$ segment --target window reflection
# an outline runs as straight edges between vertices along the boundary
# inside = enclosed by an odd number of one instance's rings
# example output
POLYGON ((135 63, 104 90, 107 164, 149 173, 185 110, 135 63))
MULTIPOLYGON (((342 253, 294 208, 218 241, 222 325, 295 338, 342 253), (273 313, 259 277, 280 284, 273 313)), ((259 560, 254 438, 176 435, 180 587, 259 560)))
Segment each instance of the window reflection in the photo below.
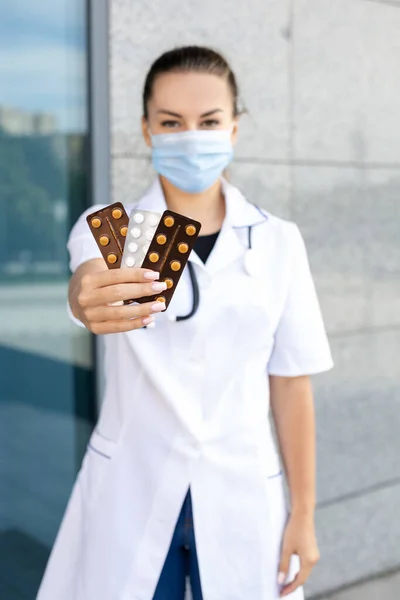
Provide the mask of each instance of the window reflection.
POLYGON ((65 312, 69 274, 66 242, 69 230, 79 214, 90 204, 88 179, 86 0, 14 0, 0 5, 0 189, 0 543, 0 596, 2 600, 18 600, 35 597, 41 576, 72 486, 92 424, 93 390, 91 341, 89 334, 70 323, 65 312))
POLYGON ((0 54, 8 59, 0 61, 0 199, 1 205, 0 234, 0 284, 2 288, 1 310, 9 317, 0 321, 0 343, 23 350, 33 351, 85 367, 90 366, 89 339, 70 325, 65 312, 65 302, 69 275, 66 239, 72 224, 90 201, 88 197, 87 122, 87 100, 86 3, 82 0, 60 0, 56 3, 46 0, 32 3, 28 0, 18 0, 0 7, 0 54), (49 329, 56 319, 60 338, 55 344, 49 329), (32 328, 32 322, 36 323, 36 335, 27 337, 22 334, 32 328), (29 313, 20 300, 29 296, 31 301, 29 313))

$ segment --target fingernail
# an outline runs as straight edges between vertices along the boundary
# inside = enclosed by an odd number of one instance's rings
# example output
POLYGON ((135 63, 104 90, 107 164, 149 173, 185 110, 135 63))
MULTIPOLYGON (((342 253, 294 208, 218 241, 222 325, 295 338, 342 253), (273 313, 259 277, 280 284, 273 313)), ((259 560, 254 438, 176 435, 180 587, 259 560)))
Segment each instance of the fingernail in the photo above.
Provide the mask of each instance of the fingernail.
POLYGON ((154 322, 154 317, 148 316, 150 317, 143 318, 142 321, 143 325, 148 325, 154 322))
POLYGON ((279 585, 283 585, 285 582, 286 577, 285 573, 281 572, 279 572, 278 575, 278 583, 279 585))
POLYGON ((152 271, 148 271, 144 273, 144 278, 148 280, 155 280, 159 279, 161 273, 152 271))
POLYGON ((159 292, 163 291, 167 289, 167 284, 164 282, 156 282, 152 284, 152 288, 155 292, 159 292))
POLYGON ((160 312, 164 311, 166 307, 164 302, 157 302, 153 304, 151 308, 152 310, 152 312, 160 312))

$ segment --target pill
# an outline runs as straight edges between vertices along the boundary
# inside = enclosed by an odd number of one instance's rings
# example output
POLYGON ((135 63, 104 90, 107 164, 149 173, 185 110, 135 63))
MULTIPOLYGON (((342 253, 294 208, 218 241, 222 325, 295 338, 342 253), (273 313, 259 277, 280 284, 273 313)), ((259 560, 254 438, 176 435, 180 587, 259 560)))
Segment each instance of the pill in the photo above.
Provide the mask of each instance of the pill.
POLYGON ((101 219, 96 217, 92 219, 91 223, 94 228, 99 228, 101 225, 101 219))
POLYGON ((107 261, 111 264, 115 264, 117 262, 117 258, 116 254, 112 253, 109 253, 107 257, 107 261))
POLYGON ((147 252, 150 246, 150 244, 145 244, 147 245, 144 245, 142 249, 144 253, 148 253, 147 252))
POLYGON ((104 235, 102 235, 101 237, 100 235, 99 241, 102 246, 106 246, 108 245, 110 240, 108 236, 104 235))
POLYGON ((195 235, 196 231, 196 229, 193 225, 189 225, 186 227, 186 231, 187 235, 191 236, 195 235))
POLYGON ((122 210, 118 208, 116 208, 112 211, 112 215, 114 219, 120 219, 122 216, 122 210))
POLYGON ((164 280, 164 281, 167 285, 167 289, 171 289, 173 286, 173 280, 171 278, 167 278, 165 279, 164 280))
POLYGON ((156 299, 156 301, 160 302, 164 302, 165 304, 166 300, 164 296, 158 296, 156 299))
POLYGON ((150 225, 153 227, 157 226, 159 222, 160 218, 159 216, 152 214, 150 216, 149 214, 148 221, 149 225, 150 225))
POLYGON ((154 263, 158 261, 159 259, 159 254, 155 252, 152 252, 149 256, 149 260, 154 263))
POLYGON ((128 227, 127 226, 123 226, 120 228, 120 232, 123 237, 126 237, 128 231, 128 227))
POLYGON ((154 231, 150 229, 148 229, 145 234, 145 238, 149 241, 151 241, 152 240, 154 235, 154 231))
POLYGON ((166 227, 171 227, 173 226, 175 221, 173 217, 172 216, 168 216, 164 219, 164 223, 166 227))
POLYGON ((130 233, 132 237, 136 239, 140 237, 141 233, 141 230, 138 228, 133 228, 130 233))
POLYGON ((180 243, 178 246, 178 248, 179 252, 183 254, 188 252, 189 248, 188 244, 184 243, 180 243))
POLYGON ((130 256, 126 258, 126 265, 129 267, 133 267, 135 264, 135 258, 130 256))
POLYGON ((131 252, 136 252, 138 249, 138 244, 134 242, 130 242, 128 246, 128 250, 131 252))
POLYGON ((170 266, 173 271, 179 271, 181 267, 181 263, 179 261, 175 260, 171 262, 170 266))
POLYGON ((163 234, 159 234, 157 237, 157 243, 161 245, 164 245, 166 243, 167 239, 167 237, 163 234))
POLYGON ((140 224, 144 222, 144 215, 141 213, 136 213, 133 218, 134 222, 140 224))

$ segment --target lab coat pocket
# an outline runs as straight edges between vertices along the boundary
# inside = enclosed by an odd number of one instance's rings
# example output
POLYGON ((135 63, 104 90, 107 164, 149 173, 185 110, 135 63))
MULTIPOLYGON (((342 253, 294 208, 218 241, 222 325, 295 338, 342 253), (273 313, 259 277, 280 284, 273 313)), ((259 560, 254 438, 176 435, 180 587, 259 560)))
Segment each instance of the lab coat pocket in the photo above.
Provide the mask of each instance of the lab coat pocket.
POLYGON ((92 434, 87 447, 87 451, 84 459, 80 475, 80 480, 84 501, 86 505, 92 507, 95 501, 99 496, 102 484, 109 469, 110 469, 114 452, 116 447, 116 442, 104 437, 95 430, 92 434))

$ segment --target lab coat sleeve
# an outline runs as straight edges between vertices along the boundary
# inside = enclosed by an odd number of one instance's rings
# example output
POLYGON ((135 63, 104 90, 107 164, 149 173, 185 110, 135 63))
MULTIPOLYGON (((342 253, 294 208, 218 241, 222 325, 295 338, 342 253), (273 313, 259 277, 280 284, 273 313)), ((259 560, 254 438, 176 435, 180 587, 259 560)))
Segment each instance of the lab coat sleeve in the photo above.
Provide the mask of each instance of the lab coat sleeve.
MULTIPOLYGON (((81 215, 71 230, 67 244, 70 259, 69 266, 73 274, 80 265, 89 260, 102 257, 101 253, 90 230, 86 220, 86 216, 104 207, 101 205, 97 205, 89 208, 81 215)), ((78 326, 84 327, 83 323, 74 317, 70 306, 67 300, 67 312, 70 319, 78 326)))
POLYGON ((89 260, 102 257, 101 253, 90 230, 86 220, 86 216, 104 207, 101 205, 97 205, 89 208, 81 215, 71 230, 67 244, 67 248, 69 252, 70 260, 69 266, 73 274, 80 265, 89 260))
POLYGON ((289 279, 285 304, 274 337, 274 345, 268 365, 268 371, 270 375, 283 376, 293 376, 309 375, 329 370, 334 366, 313 279, 311 274, 305 245, 301 234, 298 228, 294 223, 290 223, 289 243, 291 248, 290 257, 289 279))

